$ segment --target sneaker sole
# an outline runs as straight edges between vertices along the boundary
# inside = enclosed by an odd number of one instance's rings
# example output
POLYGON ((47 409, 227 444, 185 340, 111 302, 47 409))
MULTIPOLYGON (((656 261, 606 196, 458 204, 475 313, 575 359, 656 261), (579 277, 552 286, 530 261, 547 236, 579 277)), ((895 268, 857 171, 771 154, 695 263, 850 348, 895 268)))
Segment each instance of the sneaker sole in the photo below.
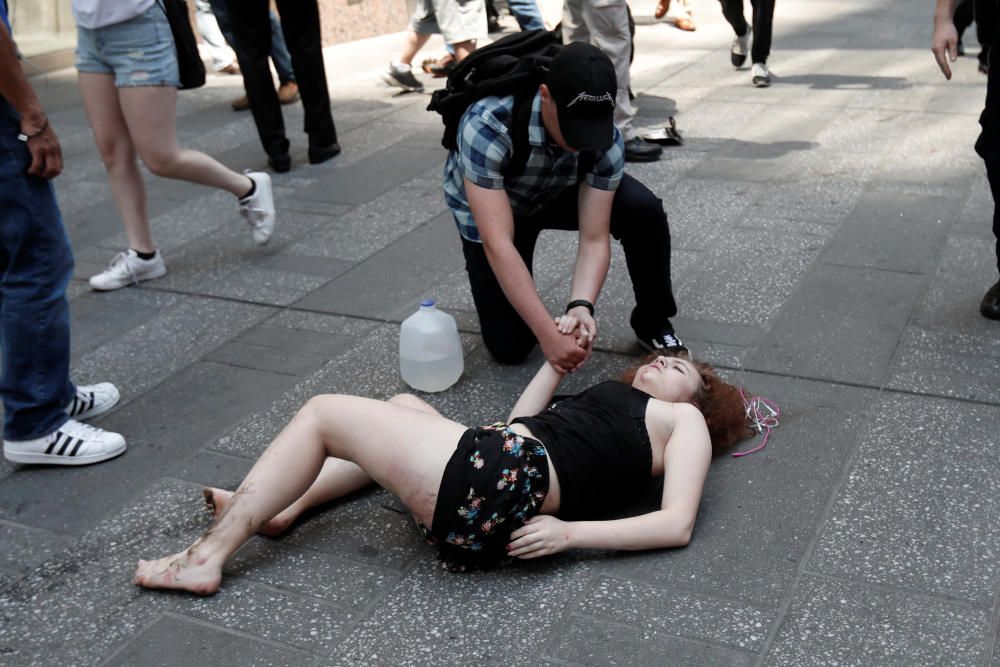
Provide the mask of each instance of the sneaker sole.
POLYGON ((88 282, 92 290, 97 291, 112 291, 150 280, 156 279, 164 276, 167 272, 165 265, 163 268, 145 276, 137 278, 135 281, 131 281, 115 286, 100 286, 96 285, 91 281, 88 282))
POLYGON ((126 445, 123 441, 120 447, 110 452, 86 457, 71 457, 40 453, 31 453, 9 452, 5 444, 4 449, 4 456, 8 461, 21 464, 59 465, 68 466, 82 466, 102 462, 119 456, 126 451, 126 445))
POLYGON ((693 358, 690 348, 684 345, 678 347, 664 348, 659 348, 652 346, 642 339, 637 338, 636 340, 641 347, 651 353, 657 353, 678 352, 682 351, 686 353, 688 357, 693 358))
POLYGON ((381 80, 387 84, 393 87, 399 88, 407 92, 423 92, 424 87, 418 87, 408 86, 398 81, 387 74, 381 74, 381 80))
POLYGON ((770 87, 771 81, 754 79, 752 82, 753 86, 759 88, 765 88, 770 87))

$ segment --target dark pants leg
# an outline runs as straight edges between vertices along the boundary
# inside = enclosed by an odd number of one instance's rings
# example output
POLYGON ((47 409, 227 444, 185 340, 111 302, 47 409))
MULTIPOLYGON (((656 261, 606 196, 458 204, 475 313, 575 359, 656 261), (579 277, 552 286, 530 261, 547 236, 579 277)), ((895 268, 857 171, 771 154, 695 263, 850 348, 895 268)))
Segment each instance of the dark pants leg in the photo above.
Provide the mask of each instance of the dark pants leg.
POLYGON ((772 40, 773 17, 775 4, 775 0, 751 0, 753 11, 753 36, 751 52, 751 59, 753 63, 766 63, 770 51, 772 40))
POLYGON ((76 389, 69 378, 70 335, 69 328, 69 307, 65 291, 72 274, 74 260, 50 182, 26 174, 31 157, 25 145, 16 139, 18 123, 6 101, 0 98, 0 354, 2 361, 0 392, 4 407, 3 438, 11 440, 26 440, 44 436, 58 429, 68 418, 65 409, 76 389))
POLYGON ((973 0, 960 0, 955 9, 953 17, 954 24, 958 33, 959 40, 962 40, 964 32, 973 22, 974 18, 974 4, 973 0))
MULTIPOLYGON (((269 11, 272 37, 272 44, 270 55, 276 70, 281 84, 295 81, 290 58, 278 18, 275 13, 269 11)), ((236 38, 233 32, 228 7, 229 0, 209 0, 213 13, 226 40, 233 49, 237 52, 236 38)))
POLYGON ((285 156, 290 148, 286 134, 278 96, 274 86, 268 60, 271 49, 271 31, 268 15, 268 0, 238 0, 229 4, 230 23, 236 42, 235 47, 252 113, 263 148, 270 157, 285 156))
POLYGON ((309 137, 310 147, 325 148, 338 141, 332 115, 322 50, 320 21, 317 0, 276 0, 284 34, 292 59, 292 64, 304 108, 304 128, 309 137))
MULTIPOLYGON (((993 227, 996 243, 997 266, 1000 273, 1000 211, 997 206, 1000 201, 1000 70, 1000 64, 991 62, 988 75, 987 92, 984 109, 980 117, 982 132, 976 143, 976 152, 984 159, 994 201, 993 227)), ((996 59, 991 49, 990 56, 991 61, 996 59)))
POLYGON ((740 37, 745 36, 749 28, 744 16, 743 9, 743 0, 720 0, 724 17, 734 30, 735 34, 740 37))
MULTIPOLYGON (((622 244, 637 304, 632 314, 631 323, 637 334, 649 334, 672 329, 669 320, 677 311, 670 279, 670 238, 666 215, 661 201, 639 181, 625 173, 614 199, 611 218, 611 235, 622 244)), ((467 269, 485 346, 497 360, 506 363, 517 363, 523 360, 536 344, 534 334, 509 302, 488 263, 482 244, 462 239, 467 269)), ((545 229, 578 230, 577 188, 569 188, 533 216, 515 218, 515 246, 530 272, 535 244, 539 233, 545 229)))

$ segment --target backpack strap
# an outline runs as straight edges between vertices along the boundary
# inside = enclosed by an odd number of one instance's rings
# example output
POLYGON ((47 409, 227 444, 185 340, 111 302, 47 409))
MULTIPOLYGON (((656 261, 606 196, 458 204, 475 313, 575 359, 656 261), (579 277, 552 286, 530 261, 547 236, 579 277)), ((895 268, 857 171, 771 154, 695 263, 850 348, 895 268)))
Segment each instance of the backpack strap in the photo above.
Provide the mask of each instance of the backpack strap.
POLYGON ((530 135, 529 128, 534 97, 537 92, 537 87, 533 92, 515 95, 510 132, 512 139, 512 155, 505 170, 509 173, 520 173, 525 168, 531 152, 530 135))

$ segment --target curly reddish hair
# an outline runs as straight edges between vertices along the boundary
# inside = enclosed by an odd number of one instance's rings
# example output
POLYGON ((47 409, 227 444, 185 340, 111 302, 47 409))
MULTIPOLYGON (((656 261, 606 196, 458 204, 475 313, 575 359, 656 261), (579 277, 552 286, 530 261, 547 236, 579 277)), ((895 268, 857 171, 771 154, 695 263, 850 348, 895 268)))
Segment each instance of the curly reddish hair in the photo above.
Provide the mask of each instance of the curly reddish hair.
MULTIPOLYGON (((727 452, 739 441, 752 436, 754 432, 747 419, 744 401, 739 388, 722 380, 717 374, 712 366, 697 360, 689 360, 699 373, 702 381, 702 387, 690 401, 704 416, 711 440, 714 458, 727 452)), ((655 360, 661 354, 651 354, 624 372, 619 380, 631 385, 639 368, 655 360)))

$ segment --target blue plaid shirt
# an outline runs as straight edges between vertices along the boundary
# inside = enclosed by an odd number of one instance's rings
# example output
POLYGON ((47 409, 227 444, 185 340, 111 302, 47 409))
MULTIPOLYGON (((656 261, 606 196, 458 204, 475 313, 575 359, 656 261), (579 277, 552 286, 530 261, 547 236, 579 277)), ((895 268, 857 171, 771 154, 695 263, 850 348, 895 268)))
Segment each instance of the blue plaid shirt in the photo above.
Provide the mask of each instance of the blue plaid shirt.
MULTIPOLYGON (((495 190, 506 189, 513 213, 517 216, 533 215, 566 188, 576 184, 578 175, 577 154, 564 150, 549 142, 542 122, 540 94, 536 93, 531 109, 528 132, 530 155, 522 173, 504 175, 504 170, 512 155, 513 145, 510 129, 513 114, 514 96, 483 98, 469 107, 459 124, 457 149, 450 152, 444 171, 444 189, 445 199, 455 218, 460 233, 465 239, 476 242, 481 241, 466 195, 463 177, 481 187, 495 190)), ((613 144, 606 151, 598 152, 591 171, 585 176, 585 182, 592 187, 602 190, 616 190, 621 180, 624 167, 624 148, 622 136, 616 127, 613 144)))

